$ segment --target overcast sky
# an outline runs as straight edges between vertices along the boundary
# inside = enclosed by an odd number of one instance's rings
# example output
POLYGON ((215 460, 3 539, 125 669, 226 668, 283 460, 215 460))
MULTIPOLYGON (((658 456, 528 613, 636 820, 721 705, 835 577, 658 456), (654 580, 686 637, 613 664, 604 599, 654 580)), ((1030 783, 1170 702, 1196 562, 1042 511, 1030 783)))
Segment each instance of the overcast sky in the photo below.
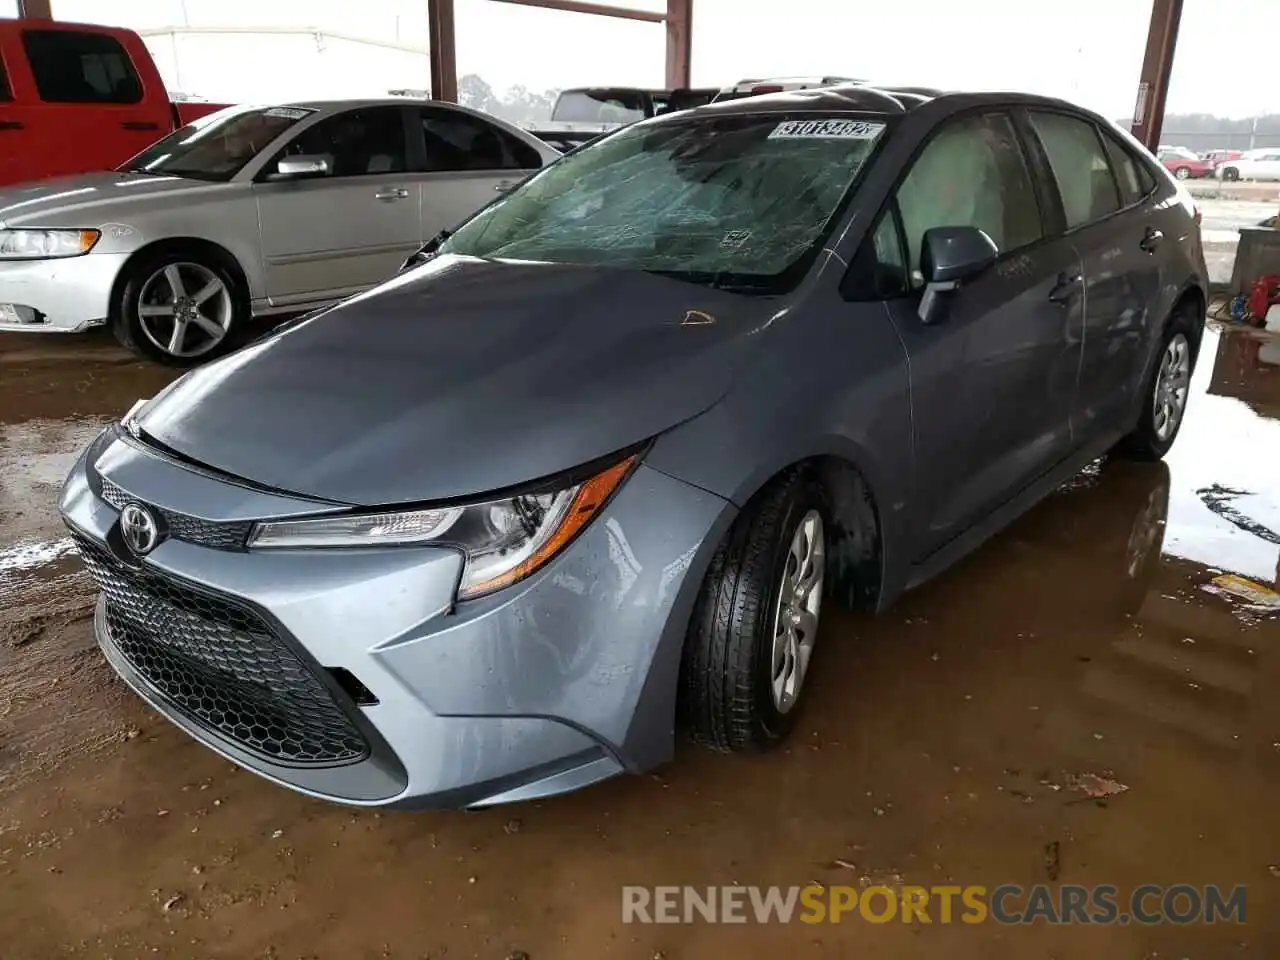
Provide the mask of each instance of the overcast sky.
MULTIPOLYGON (((1018 89, 1063 96, 1118 118, 1132 111, 1150 11, 1148 0, 905 0, 695 0, 693 63, 695 85, 721 85, 744 76, 831 73, 896 83, 984 89, 1018 89)), ((664 35, 659 25, 517 7, 488 0, 457 0, 458 72, 480 74, 500 91, 517 83, 533 89, 595 84, 660 85, 663 79, 664 35)), ((1280 110, 1275 49, 1280 32, 1280 0, 1187 0, 1168 108, 1173 112, 1211 112, 1233 117, 1280 110), (1249 38, 1270 38, 1250 55, 1249 38)), ((426 0, 53 0, 54 13, 61 19, 117 23, 137 28, 172 26, 304 26, 426 47, 426 0)), ((180 40, 176 58, 183 89, 214 99, 244 99, 249 88, 264 100, 299 96, 287 79, 303 80, 317 52, 281 36, 269 42, 206 36, 180 40)), ((418 59, 388 53, 376 86, 391 72, 404 76, 392 85, 426 87, 418 59)), ((337 96, 331 85, 350 81, 353 96, 370 92, 360 86, 364 67, 351 65, 316 96, 337 96)), ((638 8, 662 9, 665 0, 612 0, 638 8)), ((17 0, 0 0, 0 15, 12 15, 17 0)), ((166 75, 174 72, 173 55, 159 58, 166 75)))

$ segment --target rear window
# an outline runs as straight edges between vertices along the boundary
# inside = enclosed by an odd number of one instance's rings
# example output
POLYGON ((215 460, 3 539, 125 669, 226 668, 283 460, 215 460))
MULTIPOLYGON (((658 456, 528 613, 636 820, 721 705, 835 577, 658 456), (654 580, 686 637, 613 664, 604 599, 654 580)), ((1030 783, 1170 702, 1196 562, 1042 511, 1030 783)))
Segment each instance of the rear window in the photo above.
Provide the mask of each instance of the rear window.
POLYGON ((645 101, 640 92, 617 90, 571 90, 560 93, 554 108, 552 119, 559 122, 628 123, 646 118, 645 101))
POLYGON ((21 34, 40 100, 51 103, 107 103, 130 104, 141 102, 143 94, 142 83, 127 53, 114 37, 99 33, 68 30, 26 30, 21 34))

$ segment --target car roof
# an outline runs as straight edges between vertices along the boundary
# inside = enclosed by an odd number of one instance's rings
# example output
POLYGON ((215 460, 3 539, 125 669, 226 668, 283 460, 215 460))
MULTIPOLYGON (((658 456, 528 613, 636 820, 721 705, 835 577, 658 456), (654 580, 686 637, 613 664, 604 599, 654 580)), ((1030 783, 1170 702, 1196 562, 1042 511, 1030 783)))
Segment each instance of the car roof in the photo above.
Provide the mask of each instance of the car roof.
POLYGON ((843 112, 854 111, 893 114, 908 114, 931 103, 945 102, 957 110, 969 107, 996 106, 1037 106, 1068 110, 1093 115, 1085 109, 1058 99, 1016 92, 982 92, 946 91, 928 87, 860 82, 847 82, 833 85, 793 90, 722 101, 696 108, 680 115, 742 115, 783 112, 843 112))

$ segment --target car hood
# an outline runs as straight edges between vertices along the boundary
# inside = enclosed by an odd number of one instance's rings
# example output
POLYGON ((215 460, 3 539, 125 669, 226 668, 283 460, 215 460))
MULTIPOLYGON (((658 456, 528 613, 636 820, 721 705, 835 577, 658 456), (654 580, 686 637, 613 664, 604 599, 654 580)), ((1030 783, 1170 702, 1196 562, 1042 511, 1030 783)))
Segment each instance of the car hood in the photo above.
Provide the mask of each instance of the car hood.
POLYGON ((144 437, 193 462, 277 490, 357 505, 388 505, 477 495, 551 476, 646 440, 705 410, 726 393, 743 355, 779 310, 776 298, 743 296, 637 271, 569 265, 500 262, 445 256, 187 375, 137 418, 144 437))
POLYGON ((225 188, 224 184, 181 178, 117 172, 103 172, 52 179, 0 189, 0 226, 96 226, 103 216, 119 206, 163 194, 196 193, 225 188))

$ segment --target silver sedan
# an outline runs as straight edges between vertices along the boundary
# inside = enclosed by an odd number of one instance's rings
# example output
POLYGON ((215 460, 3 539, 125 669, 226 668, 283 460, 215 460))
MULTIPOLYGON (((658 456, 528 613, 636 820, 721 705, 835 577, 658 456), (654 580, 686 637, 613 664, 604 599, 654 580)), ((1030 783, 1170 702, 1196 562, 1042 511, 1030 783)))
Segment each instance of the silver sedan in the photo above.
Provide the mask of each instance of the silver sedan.
POLYGON ((74 332, 109 323, 122 345, 171 363, 189 364, 210 357, 228 344, 231 331, 252 316, 300 312, 361 292, 390 276, 411 252, 560 155, 554 149, 512 125, 453 104, 399 99, 233 107, 205 117, 159 141, 117 170, 27 184, 0 191, 0 330, 74 332))

